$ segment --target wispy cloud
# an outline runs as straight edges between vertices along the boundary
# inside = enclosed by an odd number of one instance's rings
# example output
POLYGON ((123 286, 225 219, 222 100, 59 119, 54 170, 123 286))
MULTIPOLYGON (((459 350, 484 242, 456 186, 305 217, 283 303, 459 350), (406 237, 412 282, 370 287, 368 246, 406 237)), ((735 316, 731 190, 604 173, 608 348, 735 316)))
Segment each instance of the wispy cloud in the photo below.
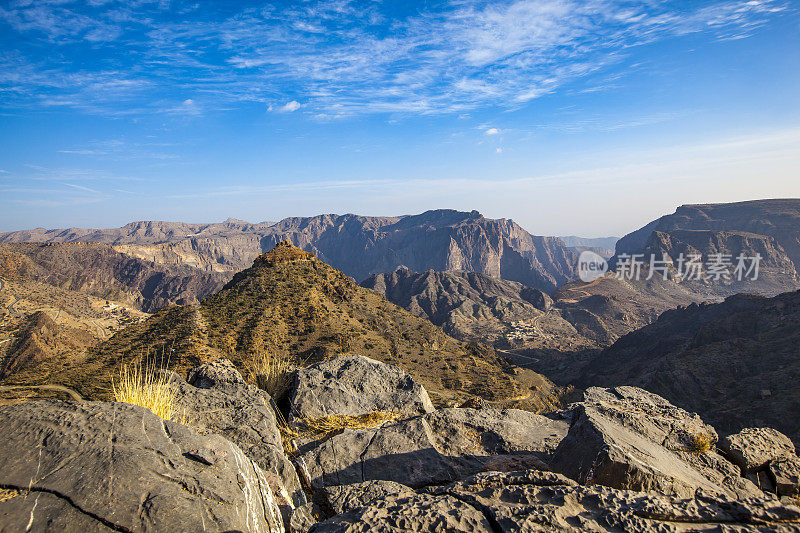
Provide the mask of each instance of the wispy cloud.
MULTIPOLYGON (((790 8, 784 0, 728 0, 697 7, 692 3, 610 0, 449 0, 399 18, 381 3, 325 0, 233 10, 228 6, 209 13, 183 2, 96 2, 84 8, 70 2, 46 1, 12 3, 0 8, 0 26, 5 25, 5 52, 0 52, 0 87, 6 107, 32 105, 77 108, 87 112, 112 115, 143 114, 158 111, 191 116, 245 102, 288 102, 272 109, 289 113, 305 107, 313 117, 328 118, 367 113, 460 114, 482 106, 514 108, 625 62, 632 47, 700 32, 718 40, 745 38, 790 8), (89 62, 66 61, 78 49, 89 62)), ((577 91, 603 90, 604 85, 592 84, 577 91)))
POLYGON ((269 111, 275 111, 279 112, 290 113, 296 111, 302 107, 302 104, 301 104, 295 100, 293 100, 283 105, 276 107, 270 105, 268 108, 269 111))

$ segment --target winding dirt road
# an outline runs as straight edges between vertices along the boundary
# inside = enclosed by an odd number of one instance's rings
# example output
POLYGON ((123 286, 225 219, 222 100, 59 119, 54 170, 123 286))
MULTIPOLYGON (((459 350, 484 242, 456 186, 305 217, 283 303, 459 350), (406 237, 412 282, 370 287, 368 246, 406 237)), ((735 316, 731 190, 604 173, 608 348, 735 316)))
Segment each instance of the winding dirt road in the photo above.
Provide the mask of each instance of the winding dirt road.
MULTIPOLYGON (((21 298, 16 298, 14 302, 7 306, 7 308, 9 312, 12 316, 23 316, 12 307, 21 300, 19 299, 21 298)), ((5 287, 5 280, 1 278, 0 279, 0 293, 5 287)))
MULTIPOLYGON (((583 290, 596 284, 606 276, 601 276, 593 281, 583 285, 578 288, 566 288, 563 290, 573 292, 582 293, 583 298, 591 296, 590 292, 583 290)), ((564 299, 562 298, 557 301, 568 303, 577 303, 581 300, 577 299, 564 299)))

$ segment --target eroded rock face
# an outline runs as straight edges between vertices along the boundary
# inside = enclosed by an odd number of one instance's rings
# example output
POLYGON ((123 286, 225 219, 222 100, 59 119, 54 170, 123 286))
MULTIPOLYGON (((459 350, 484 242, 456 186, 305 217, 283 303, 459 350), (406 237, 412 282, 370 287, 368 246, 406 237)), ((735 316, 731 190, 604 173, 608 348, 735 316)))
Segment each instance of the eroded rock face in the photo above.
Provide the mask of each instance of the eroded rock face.
POLYGON ((376 411, 393 411, 411 416, 431 412, 434 408, 426 390, 401 369, 363 356, 353 355, 338 357, 298 370, 291 401, 292 405, 291 415, 295 418, 316 418, 332 415, 359 415, 376 411))
POLYGON ((778 494, 782 496, 796 496, 800 495, 800 459, 796 456, 790 456, 786 457, 780 457, 769 462, 769 471, 774 482, 778 494))
POLYGON ((187 382, 175 373, 171 375, 170 385, 176 392, 176 408, 179 414, 185 415, 187 424, 201 432, 219 434, 239 446, 247 456, 259 465, 277 497, 285 517, 289 516, 291 509, 307 502, 293 464, 285 455, 277 425, 271 397, 264 391, 246 383, 241 375, 231 362, 224 358, 201 366, 190 371, 187 382))
POLYGON ((697 414, 688 412, 673 405, 660 396, 636 387, 621 386, 609 388, 590 387, 585 393, 584 404, 589 405, 600 414, 667 450, 697 471, 712 484, 721 488, 729 495, 741 498, 763 495, 757 486, 747 479, 742 477, 740 469, 717 453, 715 446, 718 436, 714 428, 704 422, 697 414))
POLYGON ((598 484, 616 488, 640 491, 655 491, 660 493, 682 496, 692 496, 699 488, 711 493, 722 494, 724 489, 710 481, 676 455, 653 441, 605 416, 596 408, 590 405, 578 404, 575 409, 573 422, 567 435, 557 448, 551 462, 553 469, 583 484, 598 484))
POLYGON ((769 428, 746 428, 738 433, 724 438, 720 444, 721 448, 727 452, 730 458, 746 472, 754 472, 765 467, 770 460, 782 457, 795 455, 795 447, 790 439, 775 429, 769 428))
POLYGON ((200 435, 183 425, 163 421, 146 409, 122 403, 89 402, 74 404, 55 401, 37 401, 0 408, 0 426, 4 430, 0 443, 0 485, 6 488, 11 497, 0 500, 0 531, 47 530, 92 531, 240 531, 283 532, 282 517, 263 470, 234 444, 217 435, 200 435))
POLYGON ((337 515, 355 510, 368 505, 373 501, 390 497, 414 496, 416 493, 411 488, 396 482, 381 480, 372 480, 348 485, 329 486, 323 489, 324 501, 333 513, 337 515))
POLYGON ((712 530, 717 531, 797 531, 800 523, 800 508, 781 505, 774 501, 754 499, 741 501, 712 497, 699 493, 688 498, 682 498, 620 490, 601 486, 581 486, 559 474, 531 470, 511 473, 486 472, 446 486, 433 488, 421 494, 392 496, 374 500, 366 506, 337 516, 315 526, 311 531, 324 532, 395 531, 400 530, 427 531, 490 531, 494 532, 543 531, 579 532, 583 531, 667 532, 712 530))
POLYGON ((347 430, 321 443, 311 443, 300 449, 312 485, 318 487, 353 484, 369 480, 382 480, 393 481, 413 487, 419 487, 450 482, 481 471, 490 470, 506 471, 533 468, 547 469, 546 461, 568 430, 566 422, 520 410, 476 409, 451 408, 385 425, 376 429, 347 430))

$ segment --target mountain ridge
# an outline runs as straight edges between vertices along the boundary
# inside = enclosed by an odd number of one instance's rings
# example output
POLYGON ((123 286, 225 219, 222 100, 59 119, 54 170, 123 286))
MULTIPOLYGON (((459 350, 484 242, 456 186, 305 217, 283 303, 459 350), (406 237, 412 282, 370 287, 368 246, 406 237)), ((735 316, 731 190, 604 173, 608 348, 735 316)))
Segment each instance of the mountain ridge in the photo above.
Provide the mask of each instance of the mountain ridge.
POLYGON ((465 212, 442 209, 395 217, 372 217, 350 214, 342 215, 326 214, 313 217, 291 217, 270 225, 242 223, 235 221, 204 225, 177 223, 136 222, 113 230, 29 230, 0 234, 0 242, 37 241, 69 242, 74 241, 95 241, 113 245, 118 251, 141 258, 165 263, 186 264, 208 271, 233 272, 249 267, 257 256, 284 240, 310 252, 359 281, 373 274, 391 271, 401 265, 420 271, 429 269, 473 271, 518 282, 548 291, 574 278, 577 254, 556 237, 533 236, 510 219, 487 219, 477 211, 465 212))

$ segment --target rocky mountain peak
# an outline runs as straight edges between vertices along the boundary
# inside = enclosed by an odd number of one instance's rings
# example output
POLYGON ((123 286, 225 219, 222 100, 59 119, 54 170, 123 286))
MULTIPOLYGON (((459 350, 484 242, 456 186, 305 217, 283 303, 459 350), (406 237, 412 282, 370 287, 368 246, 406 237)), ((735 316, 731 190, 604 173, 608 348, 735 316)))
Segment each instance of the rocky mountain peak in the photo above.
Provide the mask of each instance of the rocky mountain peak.
POLYGON ((289 263, 301 261, 309 261, 313 262, 317 261, 316 256, 295 246, 288 240, 283 240, 276 245, 273 249, 257 257, 253 266, 257 267, 261 265, 271 266, 280 263, 289 263))

